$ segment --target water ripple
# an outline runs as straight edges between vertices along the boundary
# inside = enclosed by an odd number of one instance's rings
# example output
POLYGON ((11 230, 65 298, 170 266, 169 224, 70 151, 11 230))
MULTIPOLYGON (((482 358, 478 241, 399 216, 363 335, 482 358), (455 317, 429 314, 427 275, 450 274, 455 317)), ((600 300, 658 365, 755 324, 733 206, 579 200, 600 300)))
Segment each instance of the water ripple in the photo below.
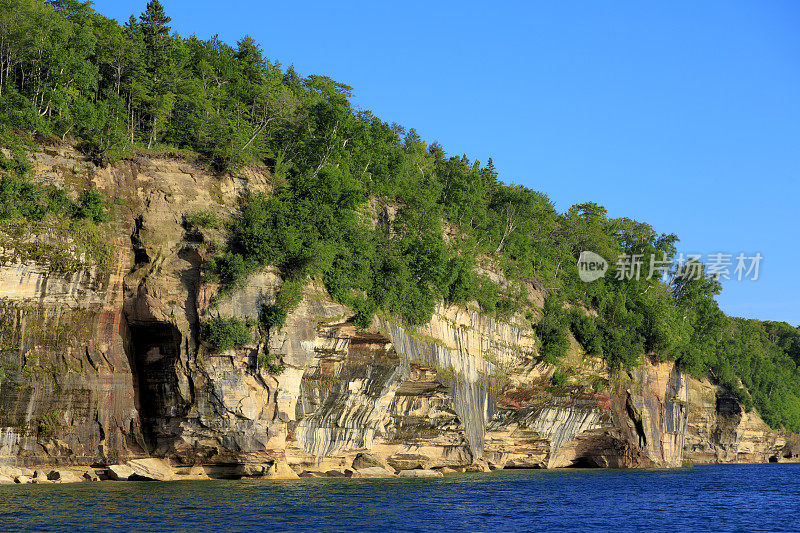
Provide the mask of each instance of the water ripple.
POLYGON ((5 531, 69 532, 74 531, 144 531, 151 533, 166 531, 377 531, 515 531, 537 529, 553 531, 635 531, 648 529, 706 531, 800 531, 800 464, 704 466, 670 471, 611 471, 607 470, 501 471, 488 474, 464 474, 432 479, 349 480, 345 479, 208 481, 160 483, 135 482, 0 486, 0 530, 5 531))

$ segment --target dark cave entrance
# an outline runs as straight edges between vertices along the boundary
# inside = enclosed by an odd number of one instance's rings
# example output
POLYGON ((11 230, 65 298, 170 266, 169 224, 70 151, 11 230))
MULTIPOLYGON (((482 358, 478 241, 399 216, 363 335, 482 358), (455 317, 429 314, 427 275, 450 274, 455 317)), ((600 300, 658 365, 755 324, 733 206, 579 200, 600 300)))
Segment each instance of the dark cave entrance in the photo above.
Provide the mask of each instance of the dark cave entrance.
POLYGON ((565 468, 573 468, 577 469, 586 468, 600 468, 596 461, 591 457, 587 456, 580 456, 573 460, 571 464, 565 468))
POLYGON ((772 456, 768 458, 769 463, 778 463, 779 461, 778 457, 776 456, 772 456))
POLYGON ((157 322, 129 326, 130 334, 130 343, 129 347, 135 369, 137 398, 144 438, 150 452, 157 446, 159 436, 165 433, 165 424, 169 419, 180 415, 182 410, 178 388, 176 369, 182 337, 178 329, 172 324, 157 322))

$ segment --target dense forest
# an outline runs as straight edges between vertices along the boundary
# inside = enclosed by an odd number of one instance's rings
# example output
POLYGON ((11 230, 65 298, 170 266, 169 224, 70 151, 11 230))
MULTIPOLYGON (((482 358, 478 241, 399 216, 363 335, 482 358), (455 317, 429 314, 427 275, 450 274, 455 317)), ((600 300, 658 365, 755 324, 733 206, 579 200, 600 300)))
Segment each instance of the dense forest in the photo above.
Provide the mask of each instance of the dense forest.
MULTIPOLYGON (((281 325, 309 275, 322 280, 331 296, 353 308, 358 327, 367 327, 375 313, 387 313, 410 324, 426 323, 438 301, 480 306, 485 312, 501 315, 523 311, 541 340, 540 356, 556 364, 567 351, 569 330, 589 353, 605 357, 613 371, 631 368, 644 356, 677 361, 686 371, 729 387, 748 408, 755 407, 770 425, 800 431, 800 330, 787 324, 726 317, 714 300, 722 286, 715 276, 692 276, 677 267, 654 278, 617 276, 616 258, 622 254, 642 254, 645 273, 652 257, 675 256, 677 238, 636 220, 610 218, 603 206, 583 202, 560 214, 545 194, 501 181, 491 161, 471 161, 464 155, 448 155, 438 143, 426 143, 414 130, 387 123, 350 103, 351 88, 324 75, 305 76, 268 59, 257 42, 246 36, 233 45, 215 38, 183 37, 171 32, 170 20, 158 0, 148 3, 143 13, 120 24, 93 11, 91 3, 72 0, 0 0, 0 118, 2 142, 18 155, 1 160, 0 219, 5 226, 53 212, 102 225, 102 202, 91 190, 72 206, 54 191, 41 191, 29 179, 18 145, 26 139, 73 140, 100 165, 125 157, 135 150, 181 150, 196 154, 219 172, 251 163, 265 164, 275 177, 274 194, 245 197, 240 214, 223 222, 206 212, 195 215, 197 225, 228 225, 230 240, 205 266, 205 276, 232 288, 257 267, 277 265, 286 281, 276 304, 263 308, 260 323, 267 330, 281 325), (579 280, 576 261, 583 250, 593 250, 612 264, 608 275, 589 284, 579 280), (518 308, 524 301, 522 283, 534 281, 548 293, 543 312, 518 308), (492 281, 488 272, 501 272, 504 279, 492 281)), ((208 335, 223 344, 248 333, 227 319, 206 324, 208 335)))

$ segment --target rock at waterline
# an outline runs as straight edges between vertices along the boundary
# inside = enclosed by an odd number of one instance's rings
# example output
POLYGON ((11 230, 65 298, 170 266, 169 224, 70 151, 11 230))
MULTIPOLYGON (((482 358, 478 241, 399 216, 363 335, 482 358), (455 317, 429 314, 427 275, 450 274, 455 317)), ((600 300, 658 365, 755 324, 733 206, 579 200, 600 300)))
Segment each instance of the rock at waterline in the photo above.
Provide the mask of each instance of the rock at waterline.
POLYGON ((369 467, 356 470, 348 470, 344 473, 347 477, 356 478, 374 478, 395 477, 395 475, 384 468, 380 467, 369 467))
POLYGON ((5 464, 0 464, 0 474, 4 475, 13 479, 18 476, 22 476, 33 477, 34 473, 32 470, 25 468, 21 467, 17 467, 5 464))
POLYGON ((326 473, 317 471, 305 471, 300 474, 299 475, 300 478, 321 478, 328 477, 326 473))
POLYGON ((10 484, 14 483, 14 481, 11 477, 1 474, 0 475, 0 484, 10 484))
POLYGON ((170 480, 174 477, 175 473, 174 469, 161 459, 153 458, 148 458, 144 459, 139 459, 128 461, 127 465, 132 469, 133 473, 127 477, 130 480, 142 480, 165 481, 170 480))
POLYGON ((70 470, 54 470, 47 474, 47 479, 51 481, 65 483, 80 482, 84 480, 76 474, 70 470))
POLYGON ((284 461, 276 461, 269 469, 267 472, 266 477, 274 479, 296 479, 300 476, 284 461))
POLYGON ((47 473, 43 470, 35 470, 32 482, 41 484, 42 483, 51 483, 52 481, 48 479, 47 473))
POLYGON ((487 463, 479 461, 465 467, 465 472, 487 472, 492 471, 487 463))
POLYGON ((398 477, 443 477, 443 473, 432 470, 424 469, 412 469, 408 470, 403 470, 398 473, 398 477))
POLYGON ((375 467, 383 468, 388 470, 386 463, 376 456, 369 453, 358 453, 354 459, 352 466, 353 470, 357 470, 375 467))
POLYGON ((15 483, 20 484, 25 484, 32 483, 32 478, 28 476, 24 475, 20 475, 15 478, 15 483))
POLYGON ((128 480, 133 473, 133 469, 126 465, 116 464, 118 465, 111 465, 108 467, 109 477, 110 479, 118 481, 124 481, 128 480))

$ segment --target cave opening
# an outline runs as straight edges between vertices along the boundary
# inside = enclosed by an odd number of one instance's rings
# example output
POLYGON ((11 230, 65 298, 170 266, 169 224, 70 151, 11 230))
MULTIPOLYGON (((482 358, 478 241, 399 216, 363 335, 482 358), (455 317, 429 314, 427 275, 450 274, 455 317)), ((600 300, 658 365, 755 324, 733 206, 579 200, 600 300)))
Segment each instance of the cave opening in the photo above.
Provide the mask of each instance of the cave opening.
POLYGON ((592 457, 586 456, 581 456, 572 460, 571 464, 566 467, 569 468, 573 468, 577 469, 586 468, 598 468, 600 467, 592 457))
POLYGON ((778 463, 779 461, 777 456, 772 456, 768 458, 769 463, 778 463))
POLYGON ((182 407, 180 399, 176 369, 181 343, 181 333, 173 324, 158 322, 129 325, 130 335, 129 348, 135 370, 137 400, 145 443, 151 452, 156 446, 160 435, 164 434, 166 423, 170 418, 181 415, 182 407))

